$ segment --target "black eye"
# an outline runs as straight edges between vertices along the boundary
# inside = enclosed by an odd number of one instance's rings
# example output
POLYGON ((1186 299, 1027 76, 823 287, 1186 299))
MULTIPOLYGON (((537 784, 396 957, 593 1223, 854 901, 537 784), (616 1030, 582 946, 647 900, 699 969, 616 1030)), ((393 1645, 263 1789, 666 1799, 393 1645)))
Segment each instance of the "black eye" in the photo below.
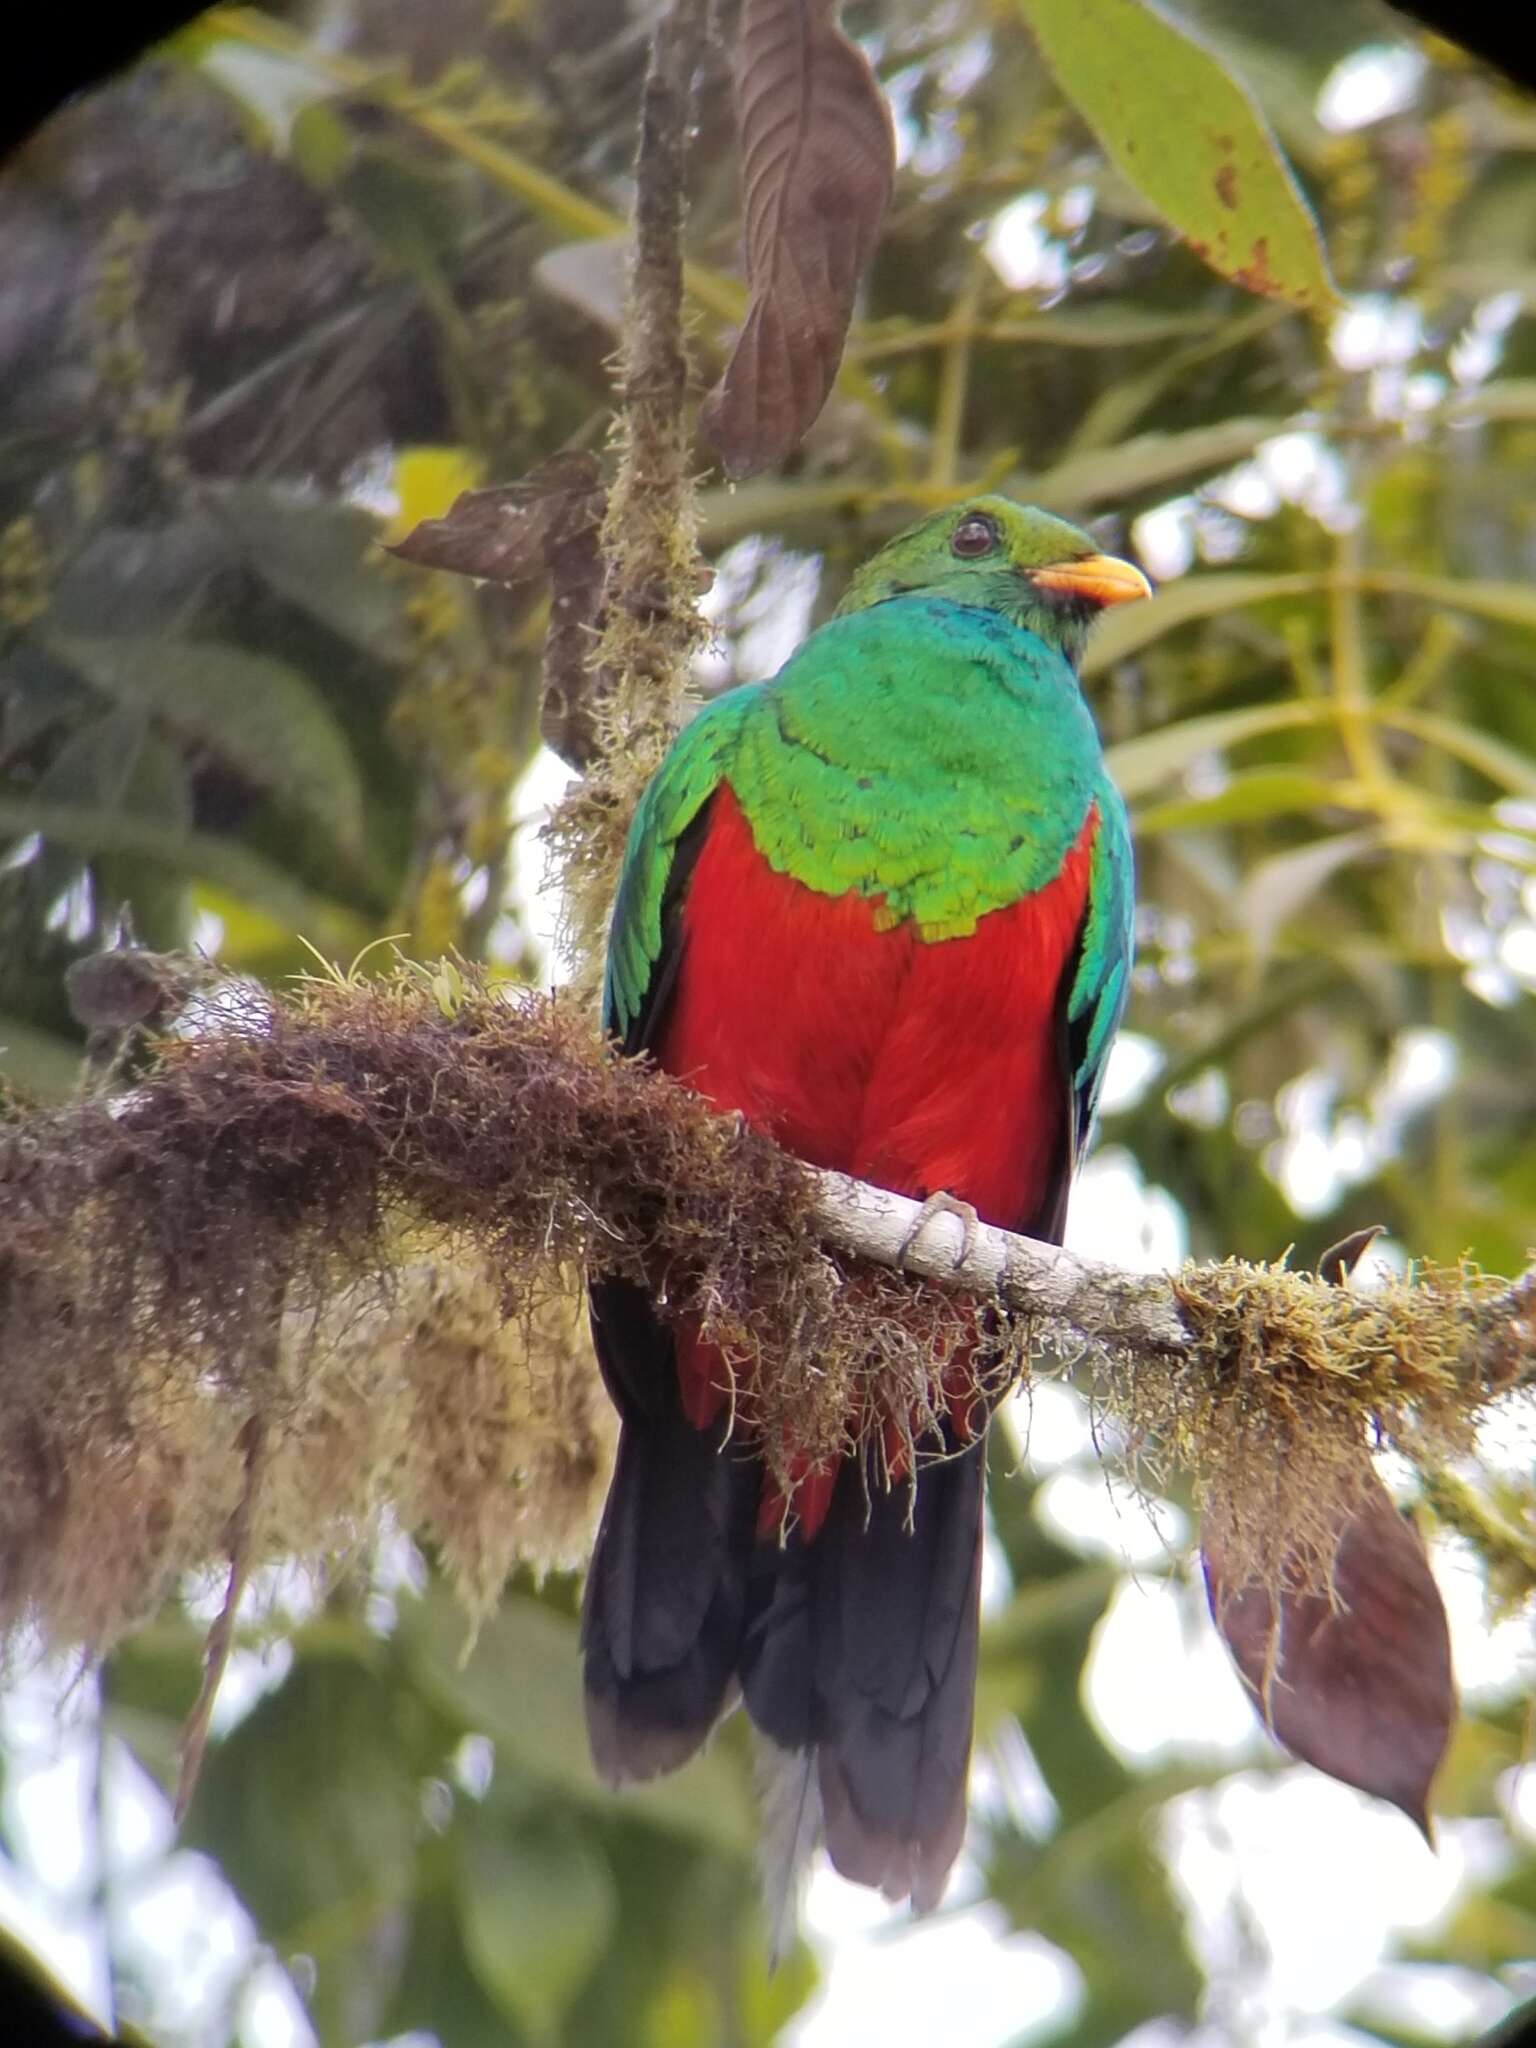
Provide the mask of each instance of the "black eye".
POLYGON ((993 519, 981 514, 972 514, 962 521, 953 534, 951 544, 952 552, 958 557, 965 559, 978 558, 994 551, 999 543, 999 531, 993 519))

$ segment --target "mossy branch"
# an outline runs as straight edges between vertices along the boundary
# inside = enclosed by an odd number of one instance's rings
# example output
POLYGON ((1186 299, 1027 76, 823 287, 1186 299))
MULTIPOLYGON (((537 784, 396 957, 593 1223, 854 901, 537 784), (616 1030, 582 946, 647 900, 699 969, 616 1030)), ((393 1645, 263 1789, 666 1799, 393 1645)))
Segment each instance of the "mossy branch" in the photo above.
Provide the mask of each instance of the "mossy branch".
POLYGON ((235 1017, 215 1036, 165 1047, 159 1065, 121 1102, 12 1114, 0 1136, 0 1626, 35 1621, 48 1642, 101 1648, 165 1596, 186 1568, 228 1560, 254 1423, 264 1443, 262 1484, 241 1531, 241 1559, 344 1556, 368 1537, 382 1511, 435 1545, 463 1586, 484 1601, 519 1557, 571 1563, 581 1555, 604 1476, 609 1424, 576 1307, 584 1275, 618 1272, 660 1288, 668 1316, 700 1318, 730 1357, 737 1428, 777 1461, 789 1442, 823 1456, 890 1442, 890 1424, 930 1455, 933 1423, 968 1387, 990 1402, 1048 1348, 1073 1359, 1136 1454, 1178 1460, 1239 1531, 1251 1569, 1273 1573, 1298 1552, 1323 1572, 1339 1501, 1364 1482, 1370 1442, 1388 1441, 1433 1471, 1466 1447, 1482 1410, 1536 1370, 1536 1275, 1505 1288, 1466 1270, 1358 1292, 1285 1270, 1232 1264, 1134 1276, 986 1227, 957 1268, 955 1226, 934 1220, 893 1270, 916 1205, 804 1165, 646 1064, 614 1059, 575 1002, 500 995, 472 976, 405 970, 384 984, 322 986, 235 1017))
MULTIPOLYGON (((1190 1276, 1134 1272, 980 1222, 972 1228, 947 1210, 924 1216, 921 1203, 835 1172, 806 1168, 819 1192, 813 1215, 824 1242, 854 1256, 907 1271, 912 1276, 1005 1303, 1048 1324, 1057 1341, 1094 1353, 1134 1346, 1142 1363, 1183 1356, 1209 1339, 1205 1319, 1196 1309, 1190 1276)), ((1536 1377, 1536 1272, 1536 1265, 1507 1287, 1464 1273, 1476 1302, 1457 1376, 1489 1395, 1513 1390, 1536 1377)), ((1264 1273, 1294 1305, 1317 1299, 1329 1305, 1331 1322, 1342 1299, 1312 1274, 1225 1261, 1201 1273, 1264 1273)), ((1375 1316, 1375 1294, 1343 1296, 1343 1321, 1363 1329, 1375 1316)), ((1347 1370, 1344 1358, 1336 1358, 1331 1369, 1347 1370)))
POLYGON ((678 730, 691 661, 710 637, 697 600, 713 579, 698 550, 696 492, 689 459, 688 368, 683 319, 686 165, 696 76, 704 54, 708 0, 675 0, 653 34, 641 109, 634 230, 613 442, 617 461, 598 543, 605 569, 600 628, 591 654, 587 711, 594 744, 586 772, 545 828, 562 886, 564 936, 579 991, 595 996, 604 931, 634 803, 678 730))

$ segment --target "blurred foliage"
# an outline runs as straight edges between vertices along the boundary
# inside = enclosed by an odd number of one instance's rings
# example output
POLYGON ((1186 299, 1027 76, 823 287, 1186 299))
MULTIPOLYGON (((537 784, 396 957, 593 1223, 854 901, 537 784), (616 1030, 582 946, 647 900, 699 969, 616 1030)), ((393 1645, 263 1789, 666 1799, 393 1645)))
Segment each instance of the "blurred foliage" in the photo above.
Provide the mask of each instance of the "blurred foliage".
MULTIPOLYGON (((1160 600, 1105 624, 1090 685, 1139 829, 1142 951, 1131 1024, 1156 1050, 1155 1078, 1106 1119, 1105 1138, 1178 1201, 1194 1254, 1315 1255, 1361 1220, 1381 1220, 1410 1254, 1516 1269, 1536 1237, 1536 689, 1536 107, 1370 0, 1187 0, 1180 11, 1259 99, 1316 211, 1347 312, 1321 319, 1247 296, 1174 239, 1064 98, 1005 0, 860 0, 846 10, 897 110, 903 168, 834 399, 785 474, 702 494, 732 675, 808 556, 823 616, 851 565, 912 512, 984 481, 1093 522, 1107 542, 1189 562, 1160 600), (1395 51, 1406 94, 1379 118, 1324 125, 1323 83, 1369 45, 1395 51)), ((344 0, 267 15, 216 9, 160 58, 58 116, 0 180, 0 1037, 7 1081, 44 1094, 73 1086, 79 1050, 63 973, 110 936, 125 902, 148 946, 205 943, 228 968, 274 978, 398 931, 420 958, 454 947, 519 976, 545 973, 510 886, 522 776, 535 756, 543 599, 399 567, 375 547, 384 505, 408 525, 475 479, 513 479, 560 446, 602 443, 644 28, 621 0, 344 0)), ((736 1727, 687 1775, 618 1802, 594 1782, 581 1738, 572 1585, 517 1586, 463 1654, 464 1629, 426 1565, 423 1591, 344 1590, 246 1632, 290 1640, 267 1692, 213 1744, 185 1841, 216 1862, 299 1987, 326 2048, 420 2028, 452 2048, 527 2042, 746 2048, 772 2040, 815 1981, 808 1950, 768 1981, 756 1922, 749 1760, 736 1727)), ((998 1470, 994 1516, 1009 1583, 984 1647, 979 1744, 1003 1783, 1022 1729, 1051 1812, 993 1800, 974 1844, 990 1897, 1074 1959, 1082 1995, 1051 2041, 1106 2048, 1148 2018, 1236 2012, 1244 1963, 1198 1939, 1161 1851, 1170 1804, 1231 1767, 1208 1750, 1132 1766, 1084 1707, 1084 1673, 1121 1575, 1054 1531, 1026 1474, 998 1470)), ((1488 1848, 1445 1926, 1419 1938, 1405 1970, 1457 1965, 1514 1993, 1536 1952, 1536 1851, 1504 1816, 1526 1737, 1519 1703, 1477 1700, 1443 1779, 1440 1810, 1488 1848)), ((718 373, 741 305, 731 113, 723 47, 702 86, 689 282, 700 383, 718 373)), ((101 1731, 165 1785, 197 1678, 198 1628, 178 1612, 125 1647, 103 1677, 101 1731)), ((124 2009, 167 2043, 253 2039, 237 1985, 196 2015, 126 1940, 116 1958, 124 2009)))

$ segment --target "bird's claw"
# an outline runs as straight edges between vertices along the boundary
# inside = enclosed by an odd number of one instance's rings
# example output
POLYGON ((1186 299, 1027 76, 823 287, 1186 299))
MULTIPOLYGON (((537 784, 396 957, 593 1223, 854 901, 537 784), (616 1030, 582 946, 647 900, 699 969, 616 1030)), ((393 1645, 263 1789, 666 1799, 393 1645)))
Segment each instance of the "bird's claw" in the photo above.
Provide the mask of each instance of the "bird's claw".
POLYGON ((907 1270, 909 1256, 932 1217, 942 1214, 955 1216, 961 1223, 963 1236, 960 1251, 953 1261, 956 1272, 965 1265, 974 1250, 980 1226, 980 1219, 975 1207, 940 1189, 929 1195, 922 1203, 918 1213, 903 1238, 897 1254, 897 1266, 903 1270, 907 1270))

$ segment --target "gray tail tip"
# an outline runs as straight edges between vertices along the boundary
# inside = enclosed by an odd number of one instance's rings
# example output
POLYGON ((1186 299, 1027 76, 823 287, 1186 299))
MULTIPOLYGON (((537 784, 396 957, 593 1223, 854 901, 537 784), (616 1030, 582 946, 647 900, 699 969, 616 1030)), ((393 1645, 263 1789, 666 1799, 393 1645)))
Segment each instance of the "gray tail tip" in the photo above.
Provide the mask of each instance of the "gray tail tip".
POLYGON ((678 1771, 702 1746, 707 1732, 693 1727, 656 1726, 622 1712, 614 1699, 588 1691, 584 1703, 589 1750, 598 1776, 613 1790, 678 1771))
POLYGON ((760 1810, 759 1872, 767 1931, 769 1971, 777 1970, 792 1950, 798 1937, 800 1898, 809 1864, 823 1833, 823 1816, 814 1749, 787 1750, 754 1731, 754 1760, 760 1810))

